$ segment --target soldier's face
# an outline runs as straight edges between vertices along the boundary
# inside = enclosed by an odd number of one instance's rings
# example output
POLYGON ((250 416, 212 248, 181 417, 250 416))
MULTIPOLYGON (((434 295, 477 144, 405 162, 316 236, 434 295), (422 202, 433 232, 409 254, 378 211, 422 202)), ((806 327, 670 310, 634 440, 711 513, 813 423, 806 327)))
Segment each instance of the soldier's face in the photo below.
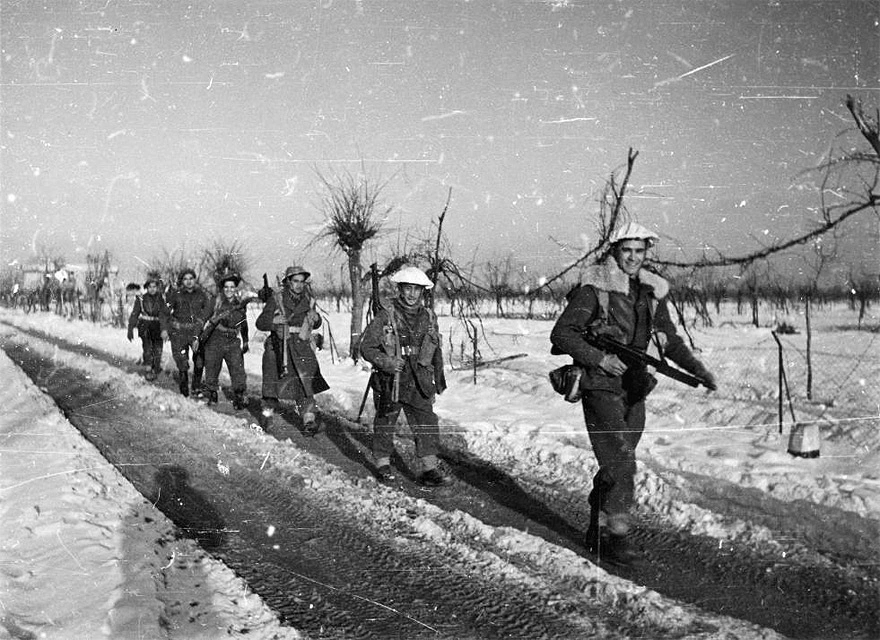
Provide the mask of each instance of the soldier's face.
POLYGON ((147 293, 155 295, 158 291, 158 286, 155 282, 151 282, 148 286, 147 289, 147 293))
POLYGON ((185 274, 182 279, 182 284, 185 289, 189 291, 193 289, 195 285, 195 277, 190 274, 185 274))
POLYGON ((417 305, 420 301, 423 294, 424 288, 420 286, 412 284, 402 284, 398 286, 401 299, 406 305, 411 307, 417 305))
POLYGON ((618 244, 615 250, 615 258, 620 269, 630 277, 637 275, 645 260, 647 248, 646 241, 633 239, 623 241, 618 244))
POLYGON ((223 293, 227 300, 231 300, 234 296, 237 288, 236 285, 231 282, 225 282, 223 285, 223 293))
POLYGON ((304 291, 305 287, 306 280, 303 276, 299 275, 295 275, 288 278, 290 285, 291 291, 295 294, 300 294, 304 291))

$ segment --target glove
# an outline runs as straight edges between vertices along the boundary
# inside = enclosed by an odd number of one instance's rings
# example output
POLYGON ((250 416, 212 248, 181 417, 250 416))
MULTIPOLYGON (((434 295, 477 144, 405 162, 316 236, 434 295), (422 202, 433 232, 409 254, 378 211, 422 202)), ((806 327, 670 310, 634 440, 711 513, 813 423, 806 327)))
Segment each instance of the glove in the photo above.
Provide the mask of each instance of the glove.
POLYGON ((130 343, 133 339, 133 331, 132 329, 128 329, 127 334, 127 338, 130 343))
POLYGON ((241 353, 244 354, 248 353, 249 349, 249 345, 247 344, 243 344, 241 347, 241 353))

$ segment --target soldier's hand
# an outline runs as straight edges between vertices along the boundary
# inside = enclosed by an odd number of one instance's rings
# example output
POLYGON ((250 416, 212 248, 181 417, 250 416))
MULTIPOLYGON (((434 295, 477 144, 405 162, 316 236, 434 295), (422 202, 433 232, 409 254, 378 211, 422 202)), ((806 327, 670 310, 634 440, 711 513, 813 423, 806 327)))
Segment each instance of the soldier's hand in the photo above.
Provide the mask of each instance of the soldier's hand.
POLYGON ((717 391, 717 384, 715 379, 712 373, 707 370, 703 370, 699 375, 701 379, 703 385, 710 391, 717 391))
POLYGON ((164 341, 168 341, 169 339, 169 334, 167 330, 162 330, 160 334, 161 339, 164 341))
POLYGON ((286 319, 283 315, 279 314, 275 314, 277 315, 274 315, 272 321, 273 325, 283 325, 287 323, 286 319))
POLYGON ((197 352, 199 348, 200 344, 200 342, 198 338, 194 338, 191 344, 191 346, 193 353, 197 352))
POLYGON ((310 309, 307 313, 306 317, 308 321, 310 326, 314 327, 317 323, 320 318, 319 314, 315 311, 310 309))
POLYGON ((393 374, 397 373, 403 370, 405 363, 404 358, 397 357, 395 358, 389 357, 383 369, 386 373, 393 374))
POLYGON ((615 354, 605 354, 600 362, 598 366, 606 373, 611 376, 617 376, 621 375, 626 371, 627 367, 615 354))

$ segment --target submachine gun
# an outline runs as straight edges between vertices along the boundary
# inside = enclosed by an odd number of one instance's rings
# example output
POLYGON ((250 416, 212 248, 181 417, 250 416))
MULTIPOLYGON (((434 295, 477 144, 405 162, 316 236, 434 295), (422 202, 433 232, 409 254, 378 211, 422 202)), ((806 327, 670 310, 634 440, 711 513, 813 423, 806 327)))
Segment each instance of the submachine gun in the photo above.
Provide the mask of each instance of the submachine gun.
POLYGON ((693 387, 697 387, 701 384, 705 385, 705 381, 701 378, 683 371, 658 358, 652 356, 645 352, 633 348, 616 341, 606 335, 589 332, 584 335, 588 343, 601 350, 615 355, 628 366, 651 366, 658 373, 693 387))
POLYGON ((202 348, 213 333, 217 326, 222 320, 230 315, 234 310, 245 310, 248 304, 260 298, 252 295, 241 299, 231 308, 225 311, 213 314, 205 323, 198 336, 194 338, 191 345, 194 352, 202 348))

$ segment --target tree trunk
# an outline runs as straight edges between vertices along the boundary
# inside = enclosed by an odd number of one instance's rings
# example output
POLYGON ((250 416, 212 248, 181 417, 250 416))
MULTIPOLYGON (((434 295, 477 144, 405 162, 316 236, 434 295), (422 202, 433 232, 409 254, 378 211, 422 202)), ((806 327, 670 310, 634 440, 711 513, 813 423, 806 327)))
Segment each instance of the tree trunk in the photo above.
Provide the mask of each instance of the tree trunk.
POLYGON ((362 283, 363 270, 361 263, 361 250, 353 250, 348 256, 348 265, 350 281, 352 289, 352 303, 350 333, 350 357, 356 362, 359 358, 359 347, 363 325, 364 297, 362 283))
POLYGON ((806 346, 806 362, 807 374, 806 391, 807 399, 812 401, 813 370, 812 370, 811 347, 812 338, 811 323, 811 296, 807 294, 805 301, 806 346))

